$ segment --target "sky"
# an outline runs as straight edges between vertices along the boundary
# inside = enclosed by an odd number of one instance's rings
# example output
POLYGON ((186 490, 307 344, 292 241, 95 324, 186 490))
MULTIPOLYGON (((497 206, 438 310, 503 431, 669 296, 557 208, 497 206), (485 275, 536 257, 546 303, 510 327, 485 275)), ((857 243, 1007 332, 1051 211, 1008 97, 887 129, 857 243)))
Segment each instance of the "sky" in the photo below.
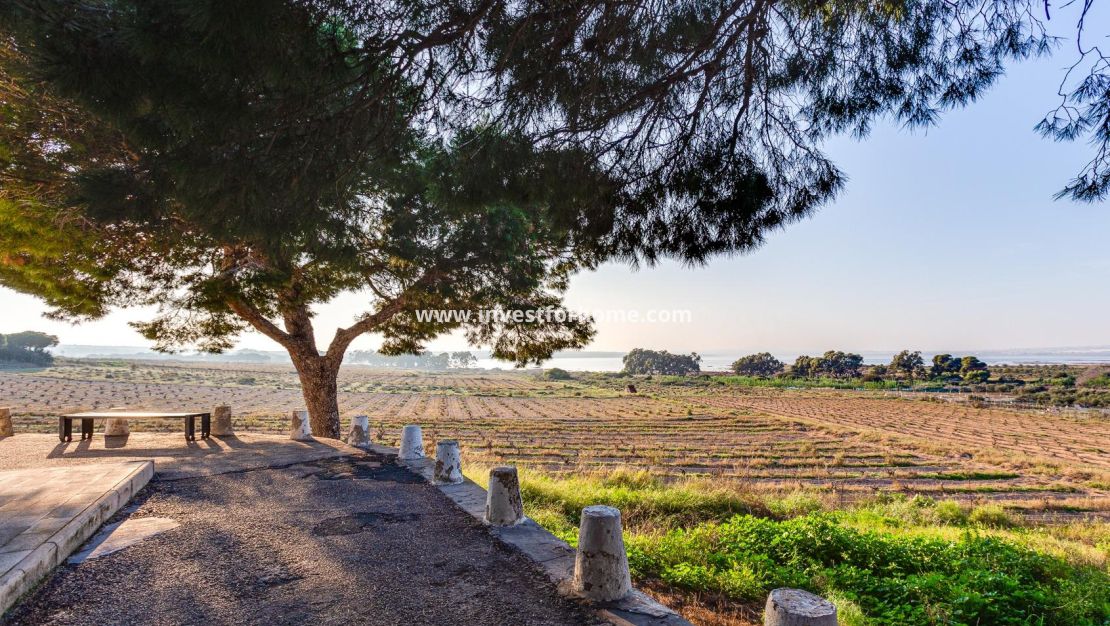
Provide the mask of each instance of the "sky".
MULTIPOLYGON (((976 104, 946 114, 937 128, 911 131, 883 122, 866 139, 834 138, 825 149, 849 179, 843 193, 811 218, 771 234, 763 247, 748 255, 715 259, 702 268, 669 263, 637 270, 615 263, 575 277, 565 300, 572 309, 614 316, 598 320, 598 334, 588 350, 624 351, 638 347, 707 353, 769 351, 781 353, 915 349, 930 351, 996 350, 1110 345, 1110 326, 1105 322, 1110 305, 1110 202, 1087 204, 1052 198, 1094 153, 1086 142, 1056 143, 1040 137, 1032 127, 1057 100, 1055 94, 1068 54, 1012 66, 1007 76, 976 104), (680 322, 622 323, 620 315, 652 316, 652 312, 679 312, 680 322)), ((0 333, 35 329, 58 335, 63 344, 147 346, 127 322, 151 317, 150 309, 117 311, 101 320, 76 326, 43 319, 46 307, 35 299, 0 287, 0 333)), ((317 336, 322 340, 367 307, 367 294, 346 294, 316 312, 317 336)), ((244 334, 237 347, 272 350, 279 346, 259 334, 244 334)), ((462 336, 451 335, 428 344, 431 349, 465 349, 462 336)), ((357 339, 353 349, 374 349, 380 340, 372 335, 357 339)))

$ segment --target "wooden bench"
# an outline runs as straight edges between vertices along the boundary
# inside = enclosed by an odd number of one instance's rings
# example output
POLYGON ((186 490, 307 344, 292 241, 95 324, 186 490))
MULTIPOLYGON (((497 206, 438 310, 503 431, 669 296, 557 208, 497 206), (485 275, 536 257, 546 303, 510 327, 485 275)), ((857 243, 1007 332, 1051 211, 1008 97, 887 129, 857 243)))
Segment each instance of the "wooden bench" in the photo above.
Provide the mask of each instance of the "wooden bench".
POLYGON ((72 441, 72 421, 76 419, 81 420, 81 440, 92 439, 94 421, 100 419, 181 419, 184 423, 186 441, 195 441, 195 421, 197 417, 201 417, 201 439, 208 439, 211 429, 211 414, 207 412, 147 412, 125 411, 103 411, 99 412, 87 412, 64 415, 59 418, 59 438, 61 442, 72 441))

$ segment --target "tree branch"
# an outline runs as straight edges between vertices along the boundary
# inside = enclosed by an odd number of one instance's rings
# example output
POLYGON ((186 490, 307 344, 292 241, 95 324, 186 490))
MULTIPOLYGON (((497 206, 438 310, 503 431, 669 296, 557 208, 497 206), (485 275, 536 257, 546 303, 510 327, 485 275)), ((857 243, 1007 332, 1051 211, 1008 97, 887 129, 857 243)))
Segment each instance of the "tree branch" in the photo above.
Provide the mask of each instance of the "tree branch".
POLYGON ((415 288, 426 288, 443 275, 437 268, 431 267, 422 276, 397 297, 391 300, 374 313, 364 317, 350 327, 337 329, 334 337, 326 353, 326 357, 336 368, 341 364, 344 353, 354 339, 363 334, 373 330, 403 310, 408 303, 407 293, 415 288))
POLYGON ((234 312, 260 332, 272 339, 287 349, 292 345, 291 337, 272 322, 253 306, 240 298, 227 298, 228 307, 234 312))

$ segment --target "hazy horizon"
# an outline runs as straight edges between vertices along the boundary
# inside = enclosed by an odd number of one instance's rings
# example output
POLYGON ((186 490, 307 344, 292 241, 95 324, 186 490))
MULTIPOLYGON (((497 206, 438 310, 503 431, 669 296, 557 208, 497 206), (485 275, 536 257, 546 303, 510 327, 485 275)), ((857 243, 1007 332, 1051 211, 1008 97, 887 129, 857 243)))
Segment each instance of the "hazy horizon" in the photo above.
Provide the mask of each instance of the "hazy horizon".
MULTIPOLYGON (((191 353, 171 354, 155 353, 142 346, 85 345, 63 344, 52 350, 58 355, 70 358, 103 358, 200 362, 289 363, 288 354, 282 350, 239 349, 219 355, 191 353)), ((1110 364, 1110 346, 1065 347, 1003 350, 990 351, 974 350, 922 350, 927 362, 933 354, 946 353, 961 355, 974 354, 990 365, 1051 365, 1056 364, 1101 365, 1110 364)), ((627 352, 586 350, 559 351, 539 367, 546 368, 556 367, 574 371, 618 371, 623 369, 622 357, 627 352)), ((747 352, 732 350, 720 350, 701 354, 703 371, 720 371, 729 369, 732 362, 747 352)), ((488 350, 470 349, 478 359, 474 367, 480 369, 514 369, 513 363, 491 359, 488 350)), ((857 350, 842 346, 844 350, 861 354, 866 364, 888 363, 896 350, 857 350)), ((824 353, 825 349, 797 352, 767 350, 782 361, 789 363, 802 354, 817 355, 824 353)))

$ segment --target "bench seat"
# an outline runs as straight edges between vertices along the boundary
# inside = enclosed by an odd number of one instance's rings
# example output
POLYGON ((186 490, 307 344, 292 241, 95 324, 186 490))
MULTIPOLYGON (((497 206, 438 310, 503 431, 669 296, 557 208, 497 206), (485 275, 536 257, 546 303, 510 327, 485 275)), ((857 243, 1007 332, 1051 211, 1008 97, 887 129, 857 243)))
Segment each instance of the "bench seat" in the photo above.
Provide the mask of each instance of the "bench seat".
POLYGON ((72 421, 76 419, 81 420, 81 440, 92 439, 94 420, 121 419, 179 419, 183 421, 186 441, 195 441, 195 421, 197 417, 201 417, 201 439, 208 439, 211 429, 211 414, 207 412, 173 412, 112 410, 77 413, 59 416, 59 438, 62 443, 72 441, 72 421))

